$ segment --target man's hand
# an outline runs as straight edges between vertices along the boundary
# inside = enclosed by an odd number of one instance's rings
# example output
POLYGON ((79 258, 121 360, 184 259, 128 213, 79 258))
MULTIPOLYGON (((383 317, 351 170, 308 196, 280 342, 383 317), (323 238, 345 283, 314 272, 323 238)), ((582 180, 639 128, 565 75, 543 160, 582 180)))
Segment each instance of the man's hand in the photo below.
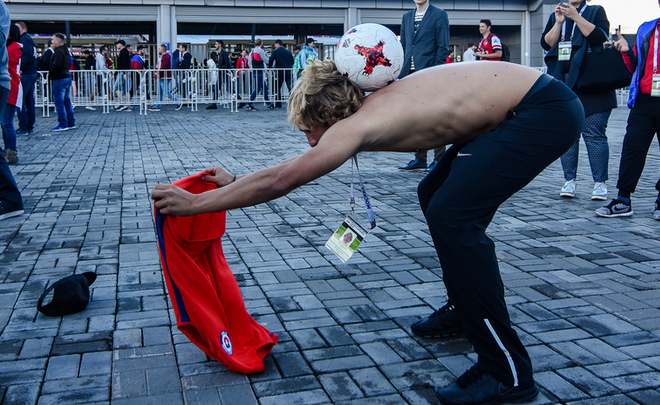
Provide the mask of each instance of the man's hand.
POLYGON ((205 175, 200 179, 203 181, 215 183, 218 187, 222 187, 230 184, 234 181, 234 176, 228 172, 223 168, 219 166, 207 168, 202 172, 210 174, 209 175, 205 175))
POLYGON ((194 203, 197 196, 176 186, 172 185, 158 184, 152 189, 151 197, 155 202, 155 206, 159 209, 162 214, 181 216, 187 216, 195 214, 194 207, 194 203))
POLYGON ((560 3, 560 13, 566 18, 568 18, 574 21, 576 21, 580 16, 580 15, 575 7, 570 3, 566 2, 567 3, 560 3))
POLYGON ((617 41, 608 42, 605 44, 610 44, 613 48, 622 53, 625 53, 629 51, 629 44, 621 34, 621 33, 617 31, 617 35, 618 39, 617 41))
POLYGON ((566 18, 566 17, 562 12, 562 7, 561 3, 557 5, 554 11, 555 16, 556 20, 556 23, 561 24, 563 24, 566 18))

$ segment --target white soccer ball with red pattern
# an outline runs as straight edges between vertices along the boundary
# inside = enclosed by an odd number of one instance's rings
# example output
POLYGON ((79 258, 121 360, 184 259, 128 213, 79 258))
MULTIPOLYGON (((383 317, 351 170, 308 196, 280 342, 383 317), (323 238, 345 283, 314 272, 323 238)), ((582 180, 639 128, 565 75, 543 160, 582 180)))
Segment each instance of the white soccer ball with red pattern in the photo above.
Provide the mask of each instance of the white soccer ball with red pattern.
POLYGON ((366 91, 374 91, 381 88, 394 81, 398 76, 402 68, 404 55, 402 46, 395 34, 387 27, 377 24, 368 23, 355 26, 344 34, 337 45, 334 61, 339 71, 346 75, 362 89, 366 91))

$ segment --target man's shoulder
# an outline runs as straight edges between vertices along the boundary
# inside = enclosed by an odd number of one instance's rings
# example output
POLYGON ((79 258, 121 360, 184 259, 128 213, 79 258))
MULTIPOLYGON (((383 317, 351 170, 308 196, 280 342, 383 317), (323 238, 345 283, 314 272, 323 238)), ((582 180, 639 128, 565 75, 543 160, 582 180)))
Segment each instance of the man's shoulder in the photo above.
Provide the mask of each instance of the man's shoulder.
POLYGON ((447 15, 446 11, 443 9, 429 4, 428 8, 426 12, 429 13, 431 14, 429 15, 436 15, 440 17, 440 16, 447 15))

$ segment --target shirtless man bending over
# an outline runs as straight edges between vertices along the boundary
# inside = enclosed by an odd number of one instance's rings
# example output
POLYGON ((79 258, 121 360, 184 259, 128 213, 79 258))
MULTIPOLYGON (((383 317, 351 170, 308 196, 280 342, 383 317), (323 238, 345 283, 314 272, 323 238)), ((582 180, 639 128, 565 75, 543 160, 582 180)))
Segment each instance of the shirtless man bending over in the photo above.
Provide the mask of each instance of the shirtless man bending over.
POLYGON ((293 91, 288 106, 288 122, 303 131, 312 149, 273 167, 236 177, 219 167, 208 168, 204 180, 216 183, 220 187, 197 196, 171 185, 156 185, 151 194, 160 213, 181 216, 246 207, 273 200, 336 169, 360 151, 386 151, 413 152, 417 149, 431 149, 451 144, 433 171, 420 182, 418 189, 421 208, 426 218, 442 268, 449 302, 429 317, 412 324, 413 333, 427 337, 465 334, 478 355, 478 362, 452 384, 436 389, 436 395, 443 404, 485 404, 532 400, 538 393, 529 356, 511 325, 504 298, 504 290, 492 240, 484 233, 500 205, 532 180, 575 142, 582 129, 584 114, 581 103, 563 83, 529 68, 507 63, 445 65, 420 71, 373 93, 364 99, 358 87, 339 73, 332 61, 315 61, 304 72, 293 91))

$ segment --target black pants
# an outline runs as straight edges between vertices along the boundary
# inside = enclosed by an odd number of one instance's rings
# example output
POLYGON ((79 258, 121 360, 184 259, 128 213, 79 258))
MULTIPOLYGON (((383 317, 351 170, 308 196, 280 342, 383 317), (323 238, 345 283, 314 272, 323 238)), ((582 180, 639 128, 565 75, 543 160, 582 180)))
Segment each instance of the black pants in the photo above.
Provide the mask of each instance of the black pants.
POLYGON ((281 92, 282 84, 286 84, 288 92, 291 93, 291 86, 292 78, 291 71, 287 70, 277 70, 276 94, 275 95, 276 99, 275 103, 275 107, 279 108, 282 104, 282 97, 281 92))
POLYGON ((434 169, 419 185, 418 192, 421 207, 427 220, 443 272, 443 278, 449 299, 454 305, 470 342, 478 355, 478 363, 490 375, 508 385, 530 386, 533 379, 531 360, 511 325, 504 297, 504 290, 495 252, 495 245, 485 232, 500 205, 530 182, 551 163, 557 159, 575 143, 583 127, 584 113, 581 103, 569 88, 549 76, 542 75, 514 111, 513 117, 467 145, 454 145, 446 151, 434 169))
MULTIPOLYGON (((634 107, 630 112, 627 124, 626 134, 624 138, 619 170, 619 178, 617 183, 617 187, 621 196, 629 198, 630 194, 634 192, 643 171, 649 149, 654 137, 657 135, 660 142, 660 97, 651 97, 650 95, 640 94, 637 99, 634 107)), ((660 179, 655 185, 660 197, 660 179)))

